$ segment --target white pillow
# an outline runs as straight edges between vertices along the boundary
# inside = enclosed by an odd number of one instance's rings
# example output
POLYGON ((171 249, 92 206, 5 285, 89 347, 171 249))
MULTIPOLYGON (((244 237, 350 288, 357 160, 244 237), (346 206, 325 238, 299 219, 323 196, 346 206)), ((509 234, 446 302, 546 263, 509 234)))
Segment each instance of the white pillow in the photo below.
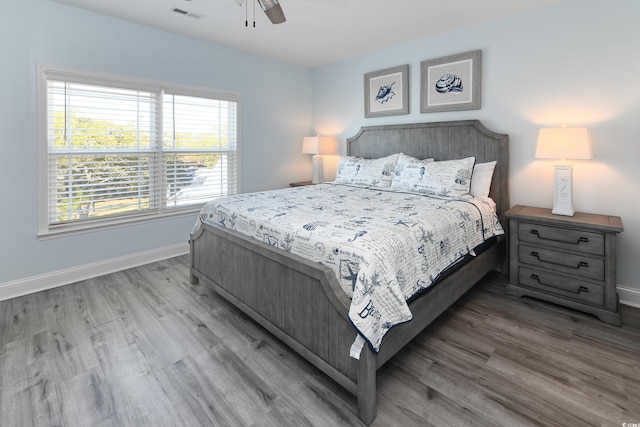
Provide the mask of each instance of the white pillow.
POLYGON ((496 163, 496 161, 475 164, 473 171, 471 182, 470 194, 475 197, 488 197, 489 195, 492 179, 496 163))
POLYGON ((341 160, 334 183, 376 187, 390 187, 399 154, 392 155, 378 159, 366 159, 358 157, 345 156, 341 160))
POLYGON ((469 157, 462 159, 435 162, 430 159, 421 161, 410 157, 401 155, 398 160, 391 187, 420 193, 440 195, 440 196, 461 197, 469 194, 472 172, 476 157, 469 157))

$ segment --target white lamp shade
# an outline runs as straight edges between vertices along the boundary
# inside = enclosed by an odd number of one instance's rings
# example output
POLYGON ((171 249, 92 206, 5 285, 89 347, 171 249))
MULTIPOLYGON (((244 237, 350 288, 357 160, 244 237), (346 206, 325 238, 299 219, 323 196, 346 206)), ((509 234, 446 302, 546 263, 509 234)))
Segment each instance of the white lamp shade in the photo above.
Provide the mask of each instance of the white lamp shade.
POLYGON ((535 157, 540 158, 565 159, 592 159, 592 153, 588 129, 586 128, 541 128, 539 131, 535 157))
POLYGON ((303 141, 302 152, 304 154, 331 154, 336 152, 337 148, 337 139, 333 137, 319 136, 313 137, 305 137, 303 141))
POLYGON ((318 154, 318 137, 305 137, 303 140, 302 153, 305 154, 318 154))

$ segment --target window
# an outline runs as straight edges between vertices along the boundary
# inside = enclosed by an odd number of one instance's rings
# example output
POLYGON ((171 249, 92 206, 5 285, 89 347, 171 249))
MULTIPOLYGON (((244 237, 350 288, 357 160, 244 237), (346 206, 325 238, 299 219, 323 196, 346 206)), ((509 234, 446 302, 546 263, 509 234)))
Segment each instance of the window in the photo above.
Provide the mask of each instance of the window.
POLYGON ((238 192, 239 162, 238 114, 240 98, 238 94, 203 88, 188 87, 41 66, 39 71, 40 155, 40 234, 50 234, 199 210, 203 203, 209 200, 238 192))

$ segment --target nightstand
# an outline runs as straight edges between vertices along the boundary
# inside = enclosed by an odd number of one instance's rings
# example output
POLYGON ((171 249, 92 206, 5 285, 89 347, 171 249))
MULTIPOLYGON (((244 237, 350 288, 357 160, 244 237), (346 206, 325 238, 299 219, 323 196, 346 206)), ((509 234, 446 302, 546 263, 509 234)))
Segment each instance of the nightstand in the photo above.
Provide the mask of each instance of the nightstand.
POLYGON ((300 181, 302 182, 297 182, 289 183, 290 187, 298 187, 302 186, 313 185, 312 181, 300 181))
POLYGON ((615 325, 620 325, 619 303, 616 288, 616 236, 623 230, 621 217, 576 212, 574 216, 553 215, 549 209, 516 205, 507 211, 506 216, 509 221, 509 282, 507 286, 507 294, 517 296, 529 296, 595 315, 602 321, 615 325))

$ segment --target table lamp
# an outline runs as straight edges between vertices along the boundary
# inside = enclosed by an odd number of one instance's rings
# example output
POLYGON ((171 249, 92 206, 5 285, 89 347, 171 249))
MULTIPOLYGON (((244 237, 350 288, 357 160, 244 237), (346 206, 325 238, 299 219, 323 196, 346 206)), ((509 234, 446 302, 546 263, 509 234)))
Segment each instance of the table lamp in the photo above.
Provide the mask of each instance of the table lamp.
POLYGON ((575 212, 572 201, 572 180, 573 166, 565 160, 570 159, 592 159, 592 153, 588 128, 543 128, 539 130, 535 158, 543 158, 562 159, 559 163, 555 164, 554 193, 554 205, 552 213, 560 215, 573 216, 575 212))
POLYGON ((318 136, 312 137, 305 137, 303 141, 302 153, 307 154, 313 154, 312 160, 313 170, 312 183, 316 184, 324 182, 323 171, 323 158, 318 154, 327 154, 334 153, 337 147, 337 140, 332 137, 318 136))

